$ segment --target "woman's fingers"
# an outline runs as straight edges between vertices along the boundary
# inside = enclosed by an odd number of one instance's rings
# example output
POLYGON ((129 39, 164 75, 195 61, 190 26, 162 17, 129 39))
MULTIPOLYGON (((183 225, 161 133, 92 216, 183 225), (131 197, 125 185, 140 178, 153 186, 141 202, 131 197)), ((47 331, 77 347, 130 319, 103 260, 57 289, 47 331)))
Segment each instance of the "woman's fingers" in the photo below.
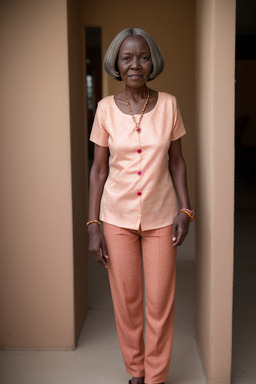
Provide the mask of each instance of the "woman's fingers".
POLYGON ((108 255, 107 249, 105 241, 103 234, 99 231, 100 232, 93 233, 89 235, 89 250, 92 254, 95 260, 101 264, 105 267, 107 267, 107 263, 108 255))
POLYGON ((101 247, 100 250, 100 255, 98 259, 96 261, 103 265, 103 266, 107 268, 107 260, 103 253, 103 251, 101 247))
POLYGON ((176 245, 174 246, 178 246, 182 244, 185 238, 187 233, 185 233, 182 229, 178 232, 178 236, 177 238, 176 245))
POLYGON ((100 249, 100 259, 97 261, 99 262, 106 268, 107 268, 107 264, 108 254, 106 245, 104 237, 102 237, 102 243, 100 249))
POLYGON ((102 248, 100 248, 93 252, 94 259, 96 260, 96 261, 104 266, 108 265, 107 264, 106 259, 103 254, 102 248))
POLYGON ((188 230, 190 222, 189 218, 185 217, 188 215, 185 216, 180 214, 181 215, 177 215, 174 220, 172 233, 173 241, 173 246, 178 246, 182 244, 188 232, 188 230))
POLYGON ((105 260, 107 260, 103 253, 102 248, 100 248, 98 249, 93 251, 92 253, 94 258, 97 262, 101 264, 105 267, 107 266, 107 261, 105 260))
POLYGON ((108 252, 104 236, 103 235, 102 248, 104 258, 108 259, 108 252))
POLYGON ((172 235, 173 245, 176 243, 177 239, 177 226, 175 222, 173 224, 172 231, 172 235))
POLYGON ((173 246, 176 246, 174 247, 181 245, 184 240, 186 236, 186 234, 181 230, 183 229, 178 229, 177 231, 177 235, 175 241, 173 241, 173 246))

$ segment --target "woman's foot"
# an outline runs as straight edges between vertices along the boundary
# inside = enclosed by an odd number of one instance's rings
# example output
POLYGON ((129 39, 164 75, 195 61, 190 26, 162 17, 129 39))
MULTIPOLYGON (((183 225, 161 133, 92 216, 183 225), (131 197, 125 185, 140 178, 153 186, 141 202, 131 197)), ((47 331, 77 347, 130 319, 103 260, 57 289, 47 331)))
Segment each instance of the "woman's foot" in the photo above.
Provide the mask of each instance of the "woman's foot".
POLYGON ((129 380, 129 384, 144 384, 144 377, 133 377, 131 378, 133 379, 129 380))

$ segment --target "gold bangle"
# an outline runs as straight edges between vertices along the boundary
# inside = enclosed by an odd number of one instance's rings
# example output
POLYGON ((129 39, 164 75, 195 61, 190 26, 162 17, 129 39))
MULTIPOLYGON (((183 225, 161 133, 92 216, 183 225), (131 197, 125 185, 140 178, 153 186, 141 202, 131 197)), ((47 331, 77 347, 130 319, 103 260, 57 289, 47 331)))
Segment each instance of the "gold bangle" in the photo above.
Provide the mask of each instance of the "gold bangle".
POLYGON ((86 225, 87 225, 87 227, 92 223, 99 223, 97 224, 101 225, 101 222, 97 220, 90 220, 92 221, 88 221, 86 225))

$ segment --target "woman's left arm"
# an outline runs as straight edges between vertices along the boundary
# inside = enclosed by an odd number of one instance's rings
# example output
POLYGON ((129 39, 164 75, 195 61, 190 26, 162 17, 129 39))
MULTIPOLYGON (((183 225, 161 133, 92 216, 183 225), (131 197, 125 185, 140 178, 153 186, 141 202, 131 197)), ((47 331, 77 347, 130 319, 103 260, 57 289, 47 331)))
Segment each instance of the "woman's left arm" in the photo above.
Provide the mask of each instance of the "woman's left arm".
MULTIPOLYGON (((169 168, 172 179, 181 208, 191 209, 188 192, 187 184, 186 169, 186 165, 182 153, 181 139, 177 139, 179 140, 172 141, 169 151, 169 168)), ((186 213, 182 212, 178 213, 174 220, 173 225, 172 237, 174 246, 178 246, 182 244, 188 232, 190 221, 190 217, 186 213)))

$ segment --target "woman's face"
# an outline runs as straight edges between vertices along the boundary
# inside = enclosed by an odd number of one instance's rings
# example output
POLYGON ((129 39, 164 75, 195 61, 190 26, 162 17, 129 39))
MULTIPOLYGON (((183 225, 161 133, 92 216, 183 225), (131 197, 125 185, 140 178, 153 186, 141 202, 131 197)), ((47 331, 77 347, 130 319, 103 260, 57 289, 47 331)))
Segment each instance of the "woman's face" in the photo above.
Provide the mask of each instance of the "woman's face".
POLYGON ((141 36, 130 36, 124 40, 120 48, 117 61, 117 66, 121 77, 124 82, 128 86, 132 88, 139 88, 143 86, 148 80, 150 74, 152 70, 152 63, 150 50, 148 44, 145 39, 141 36))

